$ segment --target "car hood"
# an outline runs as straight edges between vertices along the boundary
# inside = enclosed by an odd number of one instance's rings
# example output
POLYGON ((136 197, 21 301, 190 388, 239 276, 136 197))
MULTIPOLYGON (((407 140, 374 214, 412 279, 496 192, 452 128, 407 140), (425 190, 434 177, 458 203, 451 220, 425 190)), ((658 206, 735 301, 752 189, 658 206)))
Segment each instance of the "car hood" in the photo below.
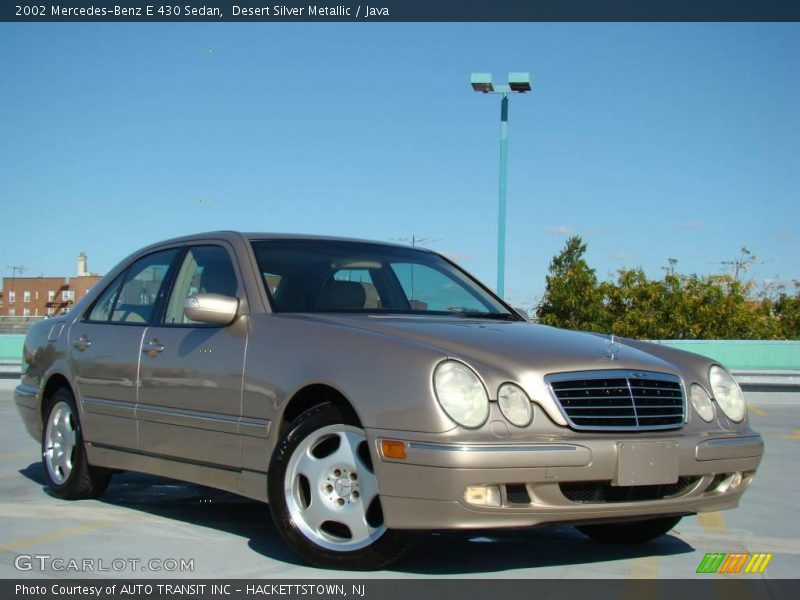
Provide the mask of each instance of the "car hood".
POLYGON ((550 373, 584 370, 615 369, 651 370, 679 374, 675 366, 649 353, 608 337, 522 322, 509 322, 453 317, 395 317, 385 316, 316 314, 313 319, 364 330, 408 340, 434 347, 451 357, 458 358, 470 363, 479 363, 499 369, 509 375, 534 369, 541 376, 550 373))
MULTIPOLYGON (((653 371, 672 374, 685 380, 688 372, 680 361, 669 361, 659 357, 661 346, 630 340, 612 340, 607 336, 566 330, 523 322, 509 322, 457 317, 427 317, 355 315, 326 313, 295 315, 322 324, 347 328, 351 332, 362 331, 371 335, 381 335, 387 339, 421 345, 432 349, 442 356, 461 360, 473 368, 483 381, 490 400, 495 400, 500 386, 507 382, 517 383, 558 425, 567 425, 545 379, 548 374, 593 370, 653 371)), ((382 360, 392 360, 392 356, 381 356, 382 360)), ((431 376, 436 363, 431 363, 431 376)))

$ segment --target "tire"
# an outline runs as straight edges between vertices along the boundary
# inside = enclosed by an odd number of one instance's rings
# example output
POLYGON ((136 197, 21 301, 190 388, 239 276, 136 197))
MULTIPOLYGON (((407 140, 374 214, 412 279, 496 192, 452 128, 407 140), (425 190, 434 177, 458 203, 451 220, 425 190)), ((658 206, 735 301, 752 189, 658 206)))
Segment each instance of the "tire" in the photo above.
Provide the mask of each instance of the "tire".
POLYGON ((322 568, 365 570, 380 569, 399 559, 411 549, 416 536, 410 533, 388 529, 384 524, 378 493, 378 484, 372 465, 365 433, 357 424, 357 419, 329 402, 310 408, 291 423, 280 438, 270 463, 268 485, 268 499, 273 520, 281 536, 291 549, 308 562, 322 568))
POLYGON ((614 544, 635 544, 647 542, 657 538, 665 534, 675 527, 682 517, 666 517, 637 521, 603 524, 575 526, 580 532, 598 542, 614 544))
POLYGON ((62 387, 57 390, 49 400, 43 425, 42 446, 42 459, 45 481, 50 492, 60 498, 70 500, 93 498, 103 493, 109 483, 111 475, 110 471, 90 465, 87 460, 77 408, 73 394, 69 389, 62 387))

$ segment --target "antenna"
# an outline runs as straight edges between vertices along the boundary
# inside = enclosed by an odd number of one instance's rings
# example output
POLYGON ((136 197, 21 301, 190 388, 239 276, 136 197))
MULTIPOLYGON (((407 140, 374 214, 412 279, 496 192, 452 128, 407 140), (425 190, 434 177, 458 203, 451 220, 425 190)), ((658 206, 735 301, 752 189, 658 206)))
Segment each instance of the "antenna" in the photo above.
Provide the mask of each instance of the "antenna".
POLYGON ((16 273, 20 273, 21 274, 25 272, 27 268, 23 265, 7 265, 7 268, 12 270, 12 280, 15 279, 16 273))
POLYGON ((740 278, 740 274, 748 272, 752 266, 756 265, 765 264, 772 261, 770 260, 759 261, 757 256, 752 253, 748 248, 742 247, 740 251, 740 255, 736 260, 716 261, 709 264, 714 264, 721 265, 725 271, 730 270, 732 273, 734 281, 738 282, 740 278))
POLYGON ((391 241, 410 242, 412 247, 416 247, 418 245, 424 245, 433 243, 444 240, 442 238, 420 237, 413 235, 410 237, 394 237, 390 238, 391 241))

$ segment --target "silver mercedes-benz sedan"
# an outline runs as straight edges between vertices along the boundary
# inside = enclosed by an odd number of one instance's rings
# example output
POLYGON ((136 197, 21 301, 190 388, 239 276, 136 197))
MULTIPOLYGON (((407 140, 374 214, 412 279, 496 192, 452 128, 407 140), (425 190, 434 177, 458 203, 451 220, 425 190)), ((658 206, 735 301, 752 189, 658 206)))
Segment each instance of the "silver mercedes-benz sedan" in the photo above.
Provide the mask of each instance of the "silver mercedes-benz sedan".
POLYGON ((323 567, 380 568, 401 557, 423 530, 521 528, 555 522, 572 523, 593 539, 618 543, 643 542, 667 533, 684 515, 735 507, 753 478, 763 452, 762 438, 749 426, 743 395, 726 368, 707 358, 653 344, 533 325, 449 259, 425 249, 334 238, 216 232, 175 239, 144 248, 119 264, 66 315, 32 325, 25 341, 23 375, 14 397, 27 429, 40 442, 46 482, 52 494, 65 499, 91 498, 103 492, 115 470, 140 471, 211 486, 268 502, 275 524, 288 545, 309 562, 323 567))

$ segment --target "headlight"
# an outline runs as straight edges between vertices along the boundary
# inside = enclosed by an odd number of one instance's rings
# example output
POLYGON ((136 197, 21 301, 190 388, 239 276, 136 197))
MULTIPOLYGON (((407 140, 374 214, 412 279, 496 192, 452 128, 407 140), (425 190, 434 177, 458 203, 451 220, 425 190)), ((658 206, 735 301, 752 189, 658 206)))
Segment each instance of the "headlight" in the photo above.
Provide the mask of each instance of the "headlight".
POLYGON ((498 395, 498 405, 503 415, 514 425, 518 427, 524 427, 530 424, 533 414, 531 403, 527 395, 521 388, 514 384, 506 383, 499 388, 498 395))
POLYGON ((710 383, 715 399, 723 411, 732 421, 739 422, 743 420, 745 413, 745 403, 743 395, 738 385, 728 371, 718 365, 714 365, 710 368, 709 375, 710 383))
POLYGON ((462 363, 451 360, 439 364, 434 373, 434 389, 438 401, 450 418, 460 425, 471 428, 479 427, 486 421, 489 411, 489 403, 486 391, 477 375, 468 367, 462 363))
POLYGON ((709 422, 713 420, 714 416, 714 410, 713 405, 709 396, 703 387, 697 384, 692 384, 690 390, 690 401, 695 410, 704 421, 709 422))

